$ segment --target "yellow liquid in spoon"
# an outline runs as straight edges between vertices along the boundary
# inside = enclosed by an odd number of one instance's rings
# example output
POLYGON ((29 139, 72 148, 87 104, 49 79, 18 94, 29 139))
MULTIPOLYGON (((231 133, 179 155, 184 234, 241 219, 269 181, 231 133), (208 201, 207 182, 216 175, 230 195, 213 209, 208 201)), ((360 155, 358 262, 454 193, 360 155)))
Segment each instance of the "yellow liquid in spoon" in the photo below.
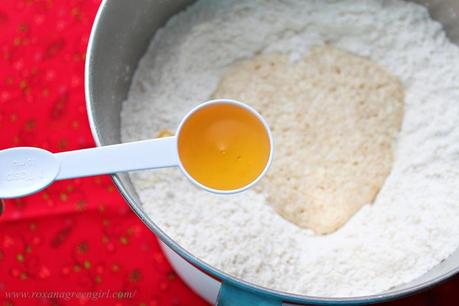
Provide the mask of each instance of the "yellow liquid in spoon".
POLYGON ((223 190, 234 190, 242 188, 254 181, 263 171, 270 157, 271 147, 269 136, 262 122, 250 111, 240 106, 227 103, 220 103, 203 107, 194 112, 183 124, 178 137, 178 145, 179 157, 184 168, 192 178, 208 188, 223 190))

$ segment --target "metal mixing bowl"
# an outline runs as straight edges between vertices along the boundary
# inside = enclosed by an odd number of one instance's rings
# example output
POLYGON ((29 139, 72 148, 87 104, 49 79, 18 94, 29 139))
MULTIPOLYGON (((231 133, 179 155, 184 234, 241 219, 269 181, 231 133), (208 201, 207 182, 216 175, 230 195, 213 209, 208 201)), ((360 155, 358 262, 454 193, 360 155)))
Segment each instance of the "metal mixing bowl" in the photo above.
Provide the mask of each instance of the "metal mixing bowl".
MULTIPOLYGON (((86 92, 87 106, 92 132, 98 146, 120 143, 120 117, 121 103, 126 97, 134 71, 156 30, 162 26, 172 16, 193 2, 188 0, 137 0, 133 1, 119 0, 107 0, 102 3, 94 24, 88 48, 86 63, 86 92)), ((365 304, 385 301, 402 297, 432 286, 450 277, 459 271, 459 250, 426 274, 413 281, 381 294, 348 298, 333 298, 314 296, 296 295, 261 287, 231 276, 205 263, 184 249, 162 231, 145 213, 127 174, 113 175, 115 183, 131 207, 147 226, 167 245, 166 252, 177 270, 194 289, 210 300, 214 300, 221 282, 219 305, 278 305, 282 303, 327 305, 334 304, 365 304)), ((459 11, 459 0, 433 0, 431 1, 415 1, 427 6, 433 18, 441 22, 453 42, 459 42, 459 20, 456 15, 459 11)))

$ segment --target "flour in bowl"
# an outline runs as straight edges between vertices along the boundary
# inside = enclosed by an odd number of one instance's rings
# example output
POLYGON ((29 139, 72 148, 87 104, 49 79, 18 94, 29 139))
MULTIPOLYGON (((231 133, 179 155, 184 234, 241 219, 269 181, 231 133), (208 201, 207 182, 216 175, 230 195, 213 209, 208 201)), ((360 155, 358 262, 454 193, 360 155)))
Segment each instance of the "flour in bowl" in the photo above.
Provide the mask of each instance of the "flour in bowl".
MULTIPOLYGON (((420 276, 451 254, 459 245, 459 126, 459 48, 448 41, 440 25, 432 20, 424 7, 401 1, 354 0, 340 1, 226 1, 202 0, 174 17, 155 36, 138 68, 122 112, 122 141, 131 141, 151 138, 164 129, 174 130, 187 111, 213 94, 226 71, 235 62, 262 54, 287 54, 292 62, 301 59, 315 46, 328 45, 372 60, 400 79, 405 91, 404 118, 398 137, 392 170, 373 203, 365 206, 341 228, 330 235, 318 236, 308 230, 297 227, 277 214, 268 202, 267 195, 251 190, 236 196, 220 197, 198 190, 185 179, 177 168, 133 173, 131 177, 146 212, 165 231, 196 256, 226 272, 251 282, 278 290, 317 296, 354 296, 377 293, 412 280, 420 276)), ((281 192, 281 186, 271 186, 281 192)))

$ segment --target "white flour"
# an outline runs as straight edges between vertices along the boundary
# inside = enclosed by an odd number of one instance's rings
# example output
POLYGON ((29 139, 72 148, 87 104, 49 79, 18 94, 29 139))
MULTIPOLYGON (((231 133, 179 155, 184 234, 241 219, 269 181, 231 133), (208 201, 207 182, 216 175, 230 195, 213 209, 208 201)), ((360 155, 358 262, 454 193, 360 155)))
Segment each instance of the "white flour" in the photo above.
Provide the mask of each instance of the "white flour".
POLYGON ((147 213, 170 235, 190 251, 207 262, 229 273, 261 285, 291 292, 322 296, 353 296, 380 292, 418 277, 452 253, 459 245, 459 49, 448 41, 439 24, 431 20, 425 8, 400 1, 223 1, 207 0, 199 2, 174 18, 155 36, 135 75, 128 99, 122 106, 122 141, 152 138, 162 128, 175 129, 181 117, 198 102, 206 100, 214 91, 225 68, 234 61, 261 53, 285 52, 295 59, 304 55, 310 46, 326 42, 355 54, 369 57, 386 68, 401 79, 406 90, 405 115, 400 135, 393 169, 373 205, 367 205, 336 233, 326 236, 316 236, 289 223, 276 214, 266 202, 264 196, 251 191, 235 196, 222 198, 196 189, 175 169, 135 173, 131 176, 147 213))

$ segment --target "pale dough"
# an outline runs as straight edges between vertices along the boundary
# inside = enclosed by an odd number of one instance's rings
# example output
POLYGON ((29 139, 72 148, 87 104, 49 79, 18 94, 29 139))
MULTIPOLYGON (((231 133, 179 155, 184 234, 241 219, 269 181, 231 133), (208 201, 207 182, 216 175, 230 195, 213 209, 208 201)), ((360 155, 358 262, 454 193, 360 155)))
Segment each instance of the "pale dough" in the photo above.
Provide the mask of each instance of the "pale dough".
POLYGON ((404 94, 402 85, 398 79, 370 60, 327 46, 313 47, 306 57, 296 62, 290 62, 288 56, 279 54, 261 55, 233 64, 226 72, 213 96, 217 98, 232 98, 248 103, 257 109, 267 120, 272 130, 275 143, 275 156, 271 169, 257 187, 258 191, 268 194, 268 200, 283 217, 301 227, 310 229, 319 234, 331 233, 341 226, 364 205, 373 201, 391 170, 393 159, 394 144, 402 123, 404 94))

